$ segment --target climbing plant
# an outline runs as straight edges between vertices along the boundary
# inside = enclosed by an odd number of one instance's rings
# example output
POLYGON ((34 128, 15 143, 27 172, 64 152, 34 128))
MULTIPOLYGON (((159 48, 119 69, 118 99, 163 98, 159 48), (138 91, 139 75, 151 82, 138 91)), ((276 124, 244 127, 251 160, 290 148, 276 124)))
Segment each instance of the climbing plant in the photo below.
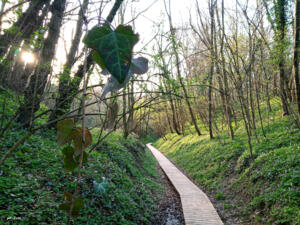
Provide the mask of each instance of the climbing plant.
MULTIPOLYGON (((88 155, 84 150, 92 143, 92 138, 91 134, 89 130, 85 128, 84 133, 84 142, 82 135, 83 132, 81 127, 77 127, 75 123, 74 123, 72 119, 67 119, 57 123, 58 143, 60 145, 67 145, 62 150, 64 157, 64 166, 67 171, 72 171, 83 164, 87 164, 88 155), (80 158, 82 150, 83 152, 82 162, 80 158)), ((71 215, 74 217, 78 217, 80 210, 84 208, 84 202, 82 198, 78 197, 73 198, 71 193, 67 192, 63 194, 63 198, 65 202, 59 206, 59 209, 63 210, 67 212, 71 211, 71 215)))
MULTIPOLYGON (((104 24, 103 26, 94 28, 90 30, 84 39, 84 43, 93 50, 93 59, 103 70, 107 70, 118 82, 121 86, 125 85, 128 80, 127 78, 129 73, 132 59, 132 53, 134 45, 138 42, 138 35, 134 33, 131 26, 126 26, 120 25, 114 31, 109 24, 104 24)), ((77 167, 79 171, 77 179, 80 179, 80 170, 82 165, 87 164, 88 160, 88 154, 85 150, 92 142, 92 135, 88 129, 81 127, 77 127, 72 119, 66 119, 57 123, 58 144, 64 146, 62 150, 64 166, 67 171, 74 171, 77 167)), ((63 210, 71 216, 76 218, 84 207, 84 201, 81 197, 77 197, 77 193, 71 193, 67 192, 63 194, 63 199, 65 202, 60 205, 59 209, 63 210)), ((96 184, 97 190, 100 188, 96 184)), ((148 63, 145 67, 148 69, 148 63)))

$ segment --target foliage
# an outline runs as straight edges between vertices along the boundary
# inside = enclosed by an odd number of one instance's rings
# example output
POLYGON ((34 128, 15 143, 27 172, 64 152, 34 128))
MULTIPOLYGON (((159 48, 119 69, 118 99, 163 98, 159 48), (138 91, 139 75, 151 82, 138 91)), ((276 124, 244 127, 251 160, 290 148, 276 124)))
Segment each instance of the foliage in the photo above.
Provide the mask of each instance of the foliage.
MULTIPOLYGON (((150 224, 150 218, 156 207, 155 198, 161 188, 154 179, 157 175, 155 169, 156 163, 152 156, 136 139, 131 137, 127 141, 119 134, 112 134, 97 151, 90 154, 88 163, 82 168, 82 178, 81 197, 85 199, 85 208, 80 210, 80 214, 76 220, 76 224, 150 224), (103 183, 103 176, 108 184, 105 195, 98 194, 92 183, 103 183)), ((4 224, 66 224, 66 215, 57 209, 62 202, 61 193, 73 193, 75 189, 75 181, 63 170, 62 152, 58 149, 54 132, 48 131, 39 132, 29 138, 16 154, 8 158, 5 164, 1 169, 0 184, 0 221, 4 224)), ((21 136, 24 131, 10 132, 9 137, 5 142, 1 142, 1 147, 5 149, 21 136)))
POLYGON ((94 55, 94 60, 100 65, 102 69, 106 69, 120 82, 118 83, 123 83, 128 73, 131 64, 132 52, 134 46, 138 41, 138 35, 133 32, 131 26, 120 25, 114 30, 112 30, 109 24, 106 24, 101 27, 94 27, 87 35, 84 41, 87 46, 95 50, 94 55))
MULTIPOLYGON (((221 200, 228 209, 228 204, 231 203, 226 200, 233 198, 240 201, 239 205, 244 209, 239 213, 245 216, 245 222, 250 220, 250 218, 254 218, 254 223, 271 224, 300 224, 300 212, 299 208, 300 202, 299 189, 300 175, 299 177, 300 165, 300 149, 299 145, 300 141, 299 131, 293 126, 288 118, 281 118, 280 108, 277 104, 277 101, 273 99, 271 104, 274 111, 270 116, 272 119, 265 126, 265 131, 267 134, 267 139, 260 139, 260 142, 253 143, 253 150, 255 159, 254 163, 251 163, 249 151, 247 147, 247 137, 245 131, 240 129, 236 131, 235 140, 231 140, 225 132, 217 139, 211 140, 206 136, 199 137, 192 132, 192 133, 183 137, 173 134, 167 134, 165 139, 158 140, 155 145, 188 172, 198 184, 204 187, 215 194, 216 199, 221 200)), ((263 108, 263 116, 268 117, 267 108, 263 108)), ((258 136, 262 135, 258 129, 258 136)))

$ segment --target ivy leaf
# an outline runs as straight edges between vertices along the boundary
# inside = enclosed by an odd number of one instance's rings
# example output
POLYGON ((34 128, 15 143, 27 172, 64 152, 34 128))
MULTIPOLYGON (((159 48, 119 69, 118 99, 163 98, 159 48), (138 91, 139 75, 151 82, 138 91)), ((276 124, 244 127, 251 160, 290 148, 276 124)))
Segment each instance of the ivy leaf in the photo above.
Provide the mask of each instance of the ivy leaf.
MULTIPOLYGON (((81 198, 75 198, 74 201, 73 207, 71 215, 75 218, 79 216, 79 213, 81 209, 84 209, 84 200, 81 198)), ((63 198, 65 201, 65 203, 61 204, 59 207, 60 210, 66 211, 66 213, 69 213, 71 205, 72 199, 73 194, 66 192, 68 193, 64 193, 63 198)))
POLYGON ((103 182, 99 183, 98 182, 94 180, 93 183, 94 189, 96 194, 103 195, 106 193, 109 187, 109 184, 105 177, 102 177, 102 181, 103 182))
POLYGON ((62 148, 62 152, 64 156, 64 167, 69 171, 73 171, 77 166, 78 168, 78 163, 76 163, 73 157, 74 157, 74 148, 70 146, 68 146, 63 149, 62 148))
POLYGON ((70 142, 72 139, 72 133, 73 129, 75 126, 75 124, 72 119, 66 119, 57 123, 58 143, 59 145, 63 145, 70 142))
MULTIPOLYGON (((83 159, 82 164, 86 164, 88 161, 88 154, 85 152, 83 152, 83 159)), ((80 156, 81 155, 77 155, 75 158, 75 159, 79 166, 80 156)))
MULTIPOLYGON (((72 133, 72 138, 74 142, 75 154, 75 155, 79 155, 82 149, 82 141, 83 143, 82 136, 82 128, 75 128, 72 133)), ((85 137, 85 142, 83 148, 84 146, 84 149, 92 143, 92 136, 89 130, 87 129, 86 128, 84 133, 85 137)))
POLYGON ((93 54, 93 60, 100 66, 102 70, 105 70, 106 68, 104 63, 102 59, 97 51, 94 51, 93 54))
MULTIPOLYGON (((62 148, 62 152, 64 156, 64 166, 68 171, 72 171, 79 166, 80 156, 80 155, 75 156, 74 154, 75 152, 74 148, 70 146, 68 146, 63 149, 62 148)), ((88 154, 85 152, 83 152, 83 159, 82 163, 85 164, 87 163, 88 159, 88 154)))
MULTIPOLYGON (((134 46, 138 41, 138 35, 134 33, 131 26, 119 25, 114 31, 107 23, 101 27, 95 27, 89 31, 84 41, 85 44, 96 51, 102 60, 103 63, 112 76, 116 78, 119 83, 123 83, 128 73, 131 64, 132 52, 134 46)), ((99 60, 96 61, 99 62, 99 60)))

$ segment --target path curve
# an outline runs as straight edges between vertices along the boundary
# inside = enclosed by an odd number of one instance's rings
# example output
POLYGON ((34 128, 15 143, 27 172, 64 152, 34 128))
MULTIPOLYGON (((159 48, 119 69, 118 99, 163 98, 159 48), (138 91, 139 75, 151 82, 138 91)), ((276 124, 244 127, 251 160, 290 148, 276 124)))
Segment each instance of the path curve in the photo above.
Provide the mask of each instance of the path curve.
POLYGON ((152 153, 171 182, 177 191, 179 193, 182 205, 185 222, 186 225, 223 225, 223 223, 211 202, 204 192, 202 191, 192 182, 179 170, 160 152, 150 144, 145 145, 152 153))

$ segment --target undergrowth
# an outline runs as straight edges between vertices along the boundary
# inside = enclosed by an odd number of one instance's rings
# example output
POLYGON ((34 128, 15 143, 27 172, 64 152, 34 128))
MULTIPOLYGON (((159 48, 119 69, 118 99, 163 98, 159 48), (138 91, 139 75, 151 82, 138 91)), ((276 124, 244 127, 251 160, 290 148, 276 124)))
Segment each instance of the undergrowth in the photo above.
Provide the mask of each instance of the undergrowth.
POLYGON ((247 142, 247 136, 243 129, 236 129, 235 139, 231 140, 227 133, 220 134, 217 138, 210 140, 208 135, 198 136, 195 133, 184 136, 179 136, 175 134, 167 134, 165 139, 161 138, 154 145, 178 164, 188 173, 192 176, 196 183, 213 193, 216 193, 216 199, 224 202, 224 209, 229 208, 230 203, 229 199, 233 198, 239 202, 240 213, 243 217, 244 223, 259 224, 300 224, 300 139, 299 130, 296 129, 289 118, 281 118, 279 108, 273 101, 273 114, 263 111, 263 115, 269 117, 269 121, 265 121, 264 126, 267 138, 263 137, 260 129, 256 130, 260 141, 254 139, 253 144, 254 162, 251 162, 250 154, 247 142))
MULTIPOLYGON (((124 139, 120 133, 114 133, 109 136, 90 154, 88 159, 89 163, 82 168, 82 180, 81 195, 85 200, 85 208, 75 222, 77 224, 121 224, 125 225, 136 224, 152 224, 152 217, 155 212, 163 187, 157 183, 158 176, 155 168, 156 162, 150 152, 145 150, 144 146, 134 137, 124 139), (101 185, 105 180, 105 185, 101 185)), ((66 224, 67 215, 57 208, 63 202, 62 195, 66 192, 74 193, 76 181, 63 167, 63 157, 61 151, 57 144, 55 132, 50 130, 41 130, 33 135, 8 158, 0 169, 0 224, 14 224, 18 225, 27 224, 66 224)), ((16 131, 10 131, 1 139, 0 146, 2 154, 18 140, 25 131, 20 129, 16 131)), ((13 113, 14 105, 13 99, 7 103, 8 112, 5 117, 4 126, 13 113)), ((92 132, 96 140, 97 132, 92 132)), ((0 95, 0 102, 4 97, 0 95)), ((76 174, 77 170, 72 172, 76 174)))

